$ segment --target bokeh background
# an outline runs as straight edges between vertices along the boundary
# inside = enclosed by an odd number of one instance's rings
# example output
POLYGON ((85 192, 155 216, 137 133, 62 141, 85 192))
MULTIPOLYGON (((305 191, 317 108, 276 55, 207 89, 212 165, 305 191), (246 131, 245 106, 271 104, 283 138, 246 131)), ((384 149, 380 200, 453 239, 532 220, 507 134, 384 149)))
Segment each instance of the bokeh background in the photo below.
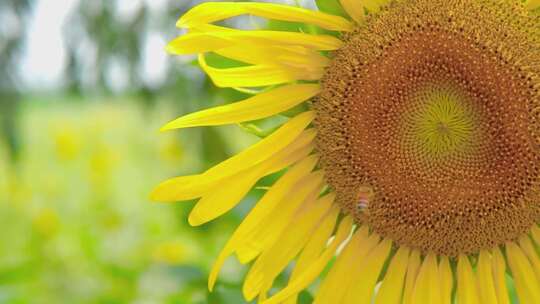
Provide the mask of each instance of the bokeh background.
MULTIPOLYGON (((200 172, 251 144, 268 130, 256 123, 220 128, 200 128, 164 133, 157 132, 160 126, 183 113, 241 99, 246 95, 235 90, 217 90, 198 68, 193 57, 171 57, 163 50, 167 42, 181 33, 174 25, 178 17, 189 8, 201 1, 165 0, 0 0, 0 188, 0 303, 243 303, 240 284, 246 270, 232 260, 227 263, 215 292, 209 295, 206 285, 208 271, 222 246, 262 190, 255 189, 240 206, 225 216, 202 227, 190 228, 185 219, 194 202, 163 204, 149 202, 148 195, 154 185, 171 176, 200 172)), ((277 23, 269 24, 255 18, 244 17, 226 21, 240 27, 296 27, 277 23)), ((313 1, 284 1, 277 2, 313 7, 313 1)), ((227 66, 231 64, 221 58, 210 58, 215 65, 227 66)), ((309 302, 309 293, 302 296, 309 302)))

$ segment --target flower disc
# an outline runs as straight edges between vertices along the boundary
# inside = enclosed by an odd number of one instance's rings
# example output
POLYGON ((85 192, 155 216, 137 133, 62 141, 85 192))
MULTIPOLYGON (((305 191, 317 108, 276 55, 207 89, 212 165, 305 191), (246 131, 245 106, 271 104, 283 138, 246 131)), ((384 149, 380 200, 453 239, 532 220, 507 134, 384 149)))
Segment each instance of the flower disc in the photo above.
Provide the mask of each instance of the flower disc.
POLYGON ((540 92, 540 22, 518 5, 504 2, 482 1, 478 2, 418 0, 414 1, 396 1, 371 17, 353 33, 349 35, 343 48, 336 52, 323 80, 323 93, 312 103, 317 115, 315 122, 318 128, 317 143, 329 184, 335 191, 342 206, 360 222, 368 222, 376 232, 397 242, 423 251, 453 256, 463 253, 477 253, 480 249, 493 247, 518 238, 540 220, 540 92))

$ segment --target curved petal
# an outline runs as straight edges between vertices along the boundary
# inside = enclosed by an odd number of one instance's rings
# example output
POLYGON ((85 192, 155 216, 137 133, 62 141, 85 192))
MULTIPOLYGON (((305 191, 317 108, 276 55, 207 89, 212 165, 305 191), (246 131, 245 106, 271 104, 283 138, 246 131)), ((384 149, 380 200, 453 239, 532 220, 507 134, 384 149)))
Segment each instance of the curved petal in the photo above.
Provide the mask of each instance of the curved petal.
POLYGON ((181 117, 167 124, 161 129, 162 131, 179 128, 185 128, 201 126, 211 126, 231 124, 255 120, 271 116, 287 110, 307 100, 316 95, 320 92, 320 85, 316 84, 293 84, 280 87, 270 91, 264 92, 242 101, 197 112, 181 117))
POLYGON ((364 8, 360 1, 356 0, 339 0, 341 5, 350 17, 358 23, 362 23, 365 19, 365 15, 364 8))
POLYGON ((394 256, 382 283, 381 287, 376 295, 375 304, 397 304, 401 303, 401 299, 405 278, 410 250, 402 245, 394 256))
POLYGON ((319 35, 294 32, 259 30, 240 30, 211 25, 204 25, 189 33, 178 37, 174 39, 167 45, 166 50, 172 54, 181 55, 193 54, 205 52, 216 51, 228 47, 241 45, 288 46, 300 46, 314 50, 326 51, 339 49, 344 43, 337 38, 327 35, 319 35))
POLYGON ((538 282, 540 282, 540 258, 531 240, 527 235, 523 235, 519 240, 519 245, 531 263, 536 274, 538 279, 538 282))
POLYGON ((457 276, 457 282, 458 286, 457 291, 457 299, 460 304, 480 304, 477 291, 477 286, 473 271, 468 257, 462 254, 458 257, 457 276))
POLYGON ((370 12, 374 13, 379 11, 381 7, 382 6, 388 3, 391 0, 362 0, 362 3, 365 8, 370 12))
POLYGON ((374 234, 370 236, 368 234, 369 227, 363 226, 354 233, 350 240, 341 252, 330 270, 319 287, 313 303, 316 304, 322 304, 334 302, 338 303, 342 303, 345 296, 350 286, 350 278, 347 274, 350 272, 351 268, 356 262, 365 257, 372 248, 375 247, 381 238, 374 234))
POLYGON ((285 231, 280 237, 279 242, 274 243, 268 250, 264 251, 251 267, 244 282, 244 294, 248 300, 253 299, 256 295, 261 294, 266 295, 267 288, 271 287, 274 280, 300 251, 305 245, 308 240, 308 236, 312 233, 317 224, 328 211, 332 205, 335 196, 331 194, 320 198, 315 201, 309 201, 305 202, 289 223, 285 231))
POLYGON ((313 137, 307 133, 303 133, 297 141, 276 155, 254 167, 246 170, 237 175, 224 180, 211 191, 205 194, 197 203, 189 215, 189 223, 193 226, 197 226, 203 224, 220 216, 237 205, 242 199, 253 187, 258 180, 264 176, 268 175, 287 167, 304 158, 315 148, 311 144, 313 137))
POLYGON ((439 270, 437 262, 437 258, 434 254, 430 253, 425 258, 420 268, 412 295, 413 303, 418 304, 440 304, 442 299, 441 294, 441 286, 439 270))
POLYGON ((479 255, 478 263, 477 268, 477 279, 479 287, 479 293, 482 303, 489 303, 498 304, 497 296, 495 286, 492 265, 492 257, 486 250, 482 250, 479 255))
MULTIPOLYGON (((254 166, 278 153, 284 149, 296 139, 312 121, 314 117, 314 112, 306 112, 297 115, 267 137, 245 150, 213 167, 202 174, 172 178, 163 182, 154 189, 151 195, 151 199, 155 201, 170 202, 184 200, 188 200, 200 197, 214 188, 222 180, 246 169, 254 166)), ((312 130, 306 130, 305 132, 312 133, 310 136, 315 136, 312 130)))
POLYGON ((418 250, 413 250, 409 258, 407 268, 407 272, 405 281, 405 285, 403 295, 403 304, 415 304, 412 301, 412 296, 414 291, 414 287, 416 283, 419 271, 421 264, 420 254, 418 250))
MULTIPOLYGON (((356 260, 360 261, 356 269, 352 268, 354 274, 358 273, 358 275, 353 275, 352 285, 349 288, 345 298, 345 303, 353 304, 354 303, 371 304, 377 280, 390 253, 392 245, 392 241, 389 239, 384 239, 364 257, 356 260)), ((437 303, 429 303, 433 304, 437 303)))
POLYGON ((492 266, 494 281, 498 302, 498 304, 510 304, 509 295, 508 289, 506 283, 506 263, 503 256, 498 248, 495 248, 492 252, 492 266))
POLYGON ((439 273, 441 277, 441 304, 450 304, 452 300, 452 294, 454 278, 453 277, 453 273, 447 256, 442 256, 439 265, 439 273))
POLYGON ((326 67, 330 64, 330 59, 316 51, 302 46, 259 45, 251 43, 249 44, 239 44, 229 47, 220 49, 214 52, 220 55, 234 60, 250 64, 265 64, 289 67, 314 71, 316 71, 321 68, 326 67))
POLYGON ((353 219, 350 217, 346 217, 339 225, 339 227, 335 237, 328 248, 324 252, 315 262, 294 281, 289 283, 285 288, 270 298, 262 302, 261 304, 276 304, 281 303, 285 300, 294 295, 297 294, 317 278, 334 255, 339 245, 343 243, 349 234, 353 226, 353 219))
POLYGON ((535 242, 537 246, 540 246, 540 228, 535 224, 531 229, 531 233, 532 237, 535 242))
POLYGON ((280 203, 280 208, 273 210, 271 214, 254 229, 248 232, 236 249, 236 254, 240 262, 245 264, 251 261, 274 244, 279 238, 294 214, 297 210, 304 202, 316 200, 320 193, 324 183, 323 180, 325 174, 321 171, 315 171, 298 183, 295 187, 296 191, 292 192, 289 197, 280 203))
MULTIPOLYGON (((303 249, 295 265, 292 273, 288 282, 293 282, 298 279, 301 274, 309 268, 311 264, 315 262, 325 248, 336 225, 336 221, 340 212, 339 206, 338 208, 335 204, 332 209, 325 217, 314 232, 312 236, 310 236, 309 241, 303 249)), ((297 295, 293 295, 283 303, 286 304, 297 304, 297 295)))
POLYGON ((208 66, 202 54, 199 54, 199 63, 201 67, 212 80, 215 85, 222 88, 247 87, 261 87, 293 82, 299 80, 319 80, 323 75, 323 68, 315 73, 303 73, 298 69, 269 65, 255 65, 244 67, 240 67, 220 69, 208 66))
POLYGON ((517 245, 510 241, 506 246, 507 259, 514 279, 516 288, 520 301, 526 303, 540 303, 540 283, 533 270, 533 267, 521 249, 517 245))
POLYGON ((286 196, 292 188, 296 184, 307 176, 315 166, 319 158, 313 155, 306 158, 291 168, 274 184, 249 213, 233 234, 219 255, 211 271, 208 282, 208 286, 210 291, 212 290, 220 270, 226 258, 232 254, 241 243, 249 232, 256 228, 260 222, 264 221, 266 217, 270 215, 274 209, 286 196))
POLYGON ((341 17, 327 14, 320 12, 292 6, 278 4, 266 3, 228 2, 207 2, 194 7, 181 17, 177 22, 177 26, 188 28, 201 23, 210 23, 241 15, 248 14, 266 18, 293 22, 308 23, 316 25, 326 29, 338 31, 350 31, 354 28, 350 22, 341 17))
POLYGON ((293 70, 287 70, 281 67, 266 65, 256 65, 244 67, 240 67, 220 69, 209 66, 201 53, 199 56, 199 63, 201 67, 217 87, 227 88, 234 87, 256 87, 267 86, 292 82, 300 79, 293 70))
POLYGON ((526 8, 530 10, 534 10, 540 8, 540 0, 527 0, 525 4, 526 8))

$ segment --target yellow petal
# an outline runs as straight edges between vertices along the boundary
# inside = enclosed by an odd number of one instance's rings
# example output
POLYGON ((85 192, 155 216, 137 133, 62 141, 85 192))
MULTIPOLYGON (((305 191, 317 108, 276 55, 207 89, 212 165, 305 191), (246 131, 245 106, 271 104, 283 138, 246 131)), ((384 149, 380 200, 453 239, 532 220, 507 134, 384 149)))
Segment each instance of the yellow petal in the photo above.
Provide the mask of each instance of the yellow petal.
POLYGON ((236 253, 241 263, 248 263, 262 252, 266 250, 276 242, 284 231, 287 225, 291 220, 294 213, 302 203, 312 200, 316 200, 322 188, 324 175, 323 171, 318 171, 311 174, 294 186, 296 190, 288 196, 275 211, 274 209, 269 216, 255 228, 247 233, 244 237, 241 244, 236 247, 236 253))
POLYGON ((231 209, 238 204, 240 200, 244 197, 260 178, 281 170, 293 164, 309 155, 314 147, 311 143, 314 136, 304 132, 295 142, 270 158, 255 166, 229 178, 223 181, 212 191, 205 193, 192 210, 189 216, 189 223, 193 226, 201 225, 220 216, 231 209))
POLYGON ((429 284, 428 282, 429 290, 427 291, 429 302, 426 303, 434 304, 438 303, 441 304, 442 296, 441 298, 442 290, 442 285, 440 280, 441 278, 439 271, 439 266, 437 262, 437 257, 433 254, 429 254, 426 258, 428 266, 428 270, 429 284))
POLYGON ((259 94, 255 96, 242 101, 222 106, 212 108, 181 117, 169 123, 162 128, 162 131, 178 128, 184 128, 200 126, 211 126, 238 123, 248 121, 256 120, 277 114, 287 110, 309 99, 320 92, 320 85, 316 84, 292 84, 259 94))
POLYGON ((421 263, 420 256, 419 252, 417 250, 413 250, 409 259, 407 267, 407 272, 406 276, 405 287, 403 297, 403 304, 414 304, 412 301, 412 297, 417 278, 418 272, 420 268, 421 263))
POLYGON ((266 3, 249 3, 227 2, 207 2, 194 7, 181 17, 177 23, 177 27, 191 27, 203 23, 211 23, 233 17, 245 14, 249 14, 265 18, 294 22, 307 23, 313 24, 329 30, 342 31, 349 31, 353 30, 353 25, 348 21, 342 17, 331 15, 316 11, 285 5, 266 3))
POLYGON ((418 274, 412 296, 412 303, 419 304, 439 304, 441 300, 441 286, 439 270, 436 257, 432 252, 426 256, 423 262, 418 274))
POLYGON ((371 304, 377 280, 380 275, 382 268, 390 253, 392 243, 389 239, 385 239, 380 243, 364 257, 358 257, 356 263, 358 266, 350 268, 349 271, 352 271, 353 280, 351 285, 349 285, 348 291, 344 303, 351 304, 371 304))
POLYGON ((277 130, 267 137, 244 151, 212 168, 205 172, 206 177, 210 177, 216 179, 228 175, 227 173, 234 170, 238 172, 238 168, 244 169, 261 162, 282 150, 293 142, 304 132, 306 138, 310 138, 315 135, 314 131, 310 129, 305 131, 304 130, 311 122, 314 117, 314 113, 310 111, 299 114, 287 122, 277 130))
POLYGON ((260 304, 277 304, 282 302, 292 296, 297 294, 304 289, 316 279, 324 269, 335 253, 337 249, 349 235, 353 225, 354 220, 350 217, 345 217, 340 224, 335 237, 332 241, 330 245, 316 261, 294 281, 289 283, 286 287, 270 298, 260 304))
POLYGON ((340 3, 349 16, 358 23, 362 23, 365 19, 365 15, 364 8, 358 0, 340 0, 340 3))
POLYGON ((508 289, 506 283, 506 263, 503 256, 498 248, 492 249, 492 268, 495 288, 497 296, 498 304, 510 304, 509 295, 508 289))
POLYGON ((308 268, 310 264, 318 258, 324 249, 336 225, 336 221, 340 212, 340 206, 334 205, 331 210, 324 218, 314 232, 309 238, 309 240, 304 248, 298 259, 291 276, 290 281, 294 281, 302 272, 308 268))
POLYGON ((362 2, 365 8, 372 13, 377 12, 380 10, 381 6, 390 1, 387 0, 362 0, 362 2))
POLYGON ((373 234, 370 238, 368 235, 368 226, 364 226, 356 232, 337 258, 334 264, 319 287, 315 297, 314 304, 321 304, 334 302, 337 303, 341 303, 349 287, 350 279, 351 267, 367 254, 370 250, 376 246, 380 239, 380 236, 373 234))
POLYGON ((535 224, 531 229, 531 233, 532 237, 535 242, 537 246, 540 246, 540 228, 535 224))
POLYGON ((453 279, 453 274, 450 265, 448 257, 444 256, 440 257, 439 270, 441 286, 441 304, 451 304, 452 299, 453 279))
POLYGON ((376 296, 375 304, 397 304, 401 303, 401 299, 405 278, 410 250, 407 247, 401 246, 393 258, 388 270, 388 271, 376 296))
POLYGON ((224 88, 237 87, 257 87, 274 85, 292 82, 299 80, 318 80, 322 77, 323 71, 309 75, 301 74, 297 69, 268 65, 255 65, 244 67, 237 67, 221 69, 208 66, 202 54, 199 57, 199 63, 201 67, 210 78, 216 86, 224 88))
POLYGON ((302 179, 306 177, 315 166, 318 161, 318 156, 312 155, 295 165, 290 169, 274 184, 249 213, 229 240, 219 255, 211 271, 208 284, 210 290, 212 290, 219 272, 226 258, 234 252, 236 248, 242 241, 247 234, 265 220, 265 218, 271 214, 272 210, 288 195, 292 188, 302 179))
MULTIPOLYGON (((298 137, 314 118, 313 112, 304 112, 291 119, 280 128, 264 139, 247 149, 215 166, 204 173, 196 175, 179 177, 167 180, 156 187, 151 195, 152 200, 166 202, 194 199, 202 196, 206 193, 213 190, 222 180, 243 171, 256 165, 282 150, 293 142, 298 137)), ((305 131, 313 134, 308 136, 315 135, 309 130, 305 131)))
POLYGON ((475 280, 473 271, 467 256, 461 254, 458 259, 457 274, 457 295, 458 303, 463 304, 480 304, 478 296, 476 280, 475 280))
MULTIPOLYGON (((289 281, 293 282, 317 260, 324 249, 335 227, 337 218, 340 212, 340 209, 338 205, 334 205, 331 211, 324 218, 316 229, 301 253, 295 265, 289 281)), ((288 299, 284 304, 296 304, 297 300, 297 296, 295 295, 288 299)))
POLYGON ((182 55, 195 54, 217 50, 228 47, 234 44, 234 41, 220 35, 205 33, 190 33, 178 37, 169 42, 165 49, 171 54, 178 55, 182 55))
POLYGON ((300 46, 270 45, 266 43, 258 43, 252 42, 248 44, 244 44, 238 43, 233 46, 214 51, 220 55, 238 61, 250 64, 259 65, 271 65, 281 67, 287 69, 293 69, 298 78, 305 79, 311 79, 313 75, 319 75, 323 73, 325 68, 330 64, 330 59, 321 54, 317 51, 300 46))
POLYGON ((538 282, 540 282, 540 259, 536 250, 533 244, 530 239, 527 235, 524 235, 520 238, 519 243, 520 247, 528 258, 530 262, 533 266, 534 272, 535 272, 538 279, 538 282))
POLYGON ((197 203, 192 210, 188 219, 190 225, 195 226, 199 226, 220 216, 231 209, 239 203, 240 201, 263 175, 261 169, 258 170, 254 169, 252 170, 247 170, 230 178, 222 182, 212 191, 204 195, 197 203))
POLYGON ((331 63, 329 59, 318 52, 301 46, 282 46, 264 45, 262 46, 251 43, 249 44, 237 44, 233 46, 217 50, 216 53, 222 56, 238 61, 251 64, 275 65, 298 69, 303 69, 310 73, 318 73, 320 69, 327 67, 331 63))
POLYGON ((336 50, 342 47, 345 42, 333 36, 322 34, 309 34, 297 32, 262 30, 241 30, 207 24, 198 26, 192 31, 195 33, 204 33, 227 39, 236 42, 232 45, 245 44, 258 44, 262 46, 299 47, 303 47, 314 50, 327 51, 336 50))
POLYGON ((156 187, 151 194, 151 201, 170 202, 188 200, 199 198, 207 191, 217 183, 204 182, 203 174, 197 174, 199 175, 184 176, 172 178, 163 182, 156 187))
MULTIPOLYGON (((231 185, 237 179, 244 180, 244 189, 248 180, 256 180, 263 176, 279 171, 293 162, 306 155, 313 150, 312 142, 315 136, 315 131, 312 129, 308 129, 298 136, 295 141, 274 154, 270 158, 245 169, 239 172, 235 172, 233 168, 228 172, 222 172, 223 174, 230 173, 226 176, 212 175, 214 168, 221 166, 222 163, 202 174, 190 176, 177 177, 166 181, 159 185, 152 194, 152 199, 164 202, 169 202, 192 199, 213 194, 214 190, 225 184, 231 185)), ((235 168, 240 170, 240 167, 235 168)))
POLYGON ((481 303, 489 303, 498 304, 497 296, 494 282, 494 278, 492 270, 492 258, 490 254, 486 251, 482 250, 479 255, 478 263, 477 268, 477 279, 479 288, 479 292, 481 303))
MULTIPOLYGON (((260 53, 267 49, 272 50, 276 50, 285 54, 296 51, 293 48, 303 47, 311 50, 324 51, 329 51, 338 49, 343 46, 343 41, 330 35, 310 34, 295 32, 260 30, 240 30, 212 25, 201 25, 196 30, 178 37, 171 41, 166 48, 169 53, 177 55, 181 55, 194 54, 208 52, 218 52, 223 49, 236 46, 245 47, 250 47, 260 53)), ((250 58, 248 57, 239 57, 242 58, 250 58)))
POLYGON ((266 293, 265 287, 271 287, 274 280, 280 273, 300 251, 307 241, 315 226, 332 205, 335 195, 331 194, 323 197, 314 202, 306 202, 295 215, 293 220, 287 226, 286 231, 274 245, 270 246, 268 250, 264 251, 251 267, 244 282, 243 290, 245 298, 249 301, 261 292, 266 293))
POLYGON ((533 267, 521 249, 513 242, 506 243, 507 258, 514 280, 520 302, 525 303, 540 303, 540 282, 533 271, 533 267))
POLYGON ((534 10, 540 8, 540 0, 527 0, 525 4, 528 10, 534 10))

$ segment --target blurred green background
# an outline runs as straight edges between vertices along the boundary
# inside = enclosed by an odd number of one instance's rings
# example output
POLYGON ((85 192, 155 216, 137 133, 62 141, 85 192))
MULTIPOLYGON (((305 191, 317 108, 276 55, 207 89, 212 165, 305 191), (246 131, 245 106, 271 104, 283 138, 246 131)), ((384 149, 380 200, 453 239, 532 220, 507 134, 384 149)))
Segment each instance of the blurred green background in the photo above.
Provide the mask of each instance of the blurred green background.
MULTIPOLYGON (((0 303, 242 303, 241 283, 245 270, 232 260, 226 265, 215 293, 209 294, 206 285, 208 271, 222 246, 260 193, 255 189, 243 204, 225 216, 202 227, 190 228, 185 219, 194 202, 159 204, 148 201, 150 190, 161 181, 172 176, 200 172, 256 141, 259 130, 251 125, 216 128, 200 128, 164 133, 157 132, 160 126, 181 114, 243 98, 243 93, 216 89, 199 70, 192 57, 171 57, 163 50, 167 42, 182 32, 173 26, 180 15, 199 1, 173 0, 1 0, 0 5, 0 214, 0 303)), ((266 26, 261 21, 245 17, 229 21, 230 25, 266 26)), ((227 65, 222 59, 214 59, 214 64, 227 65)), ((296 1, 276 1, 292 4, 296 1)))

